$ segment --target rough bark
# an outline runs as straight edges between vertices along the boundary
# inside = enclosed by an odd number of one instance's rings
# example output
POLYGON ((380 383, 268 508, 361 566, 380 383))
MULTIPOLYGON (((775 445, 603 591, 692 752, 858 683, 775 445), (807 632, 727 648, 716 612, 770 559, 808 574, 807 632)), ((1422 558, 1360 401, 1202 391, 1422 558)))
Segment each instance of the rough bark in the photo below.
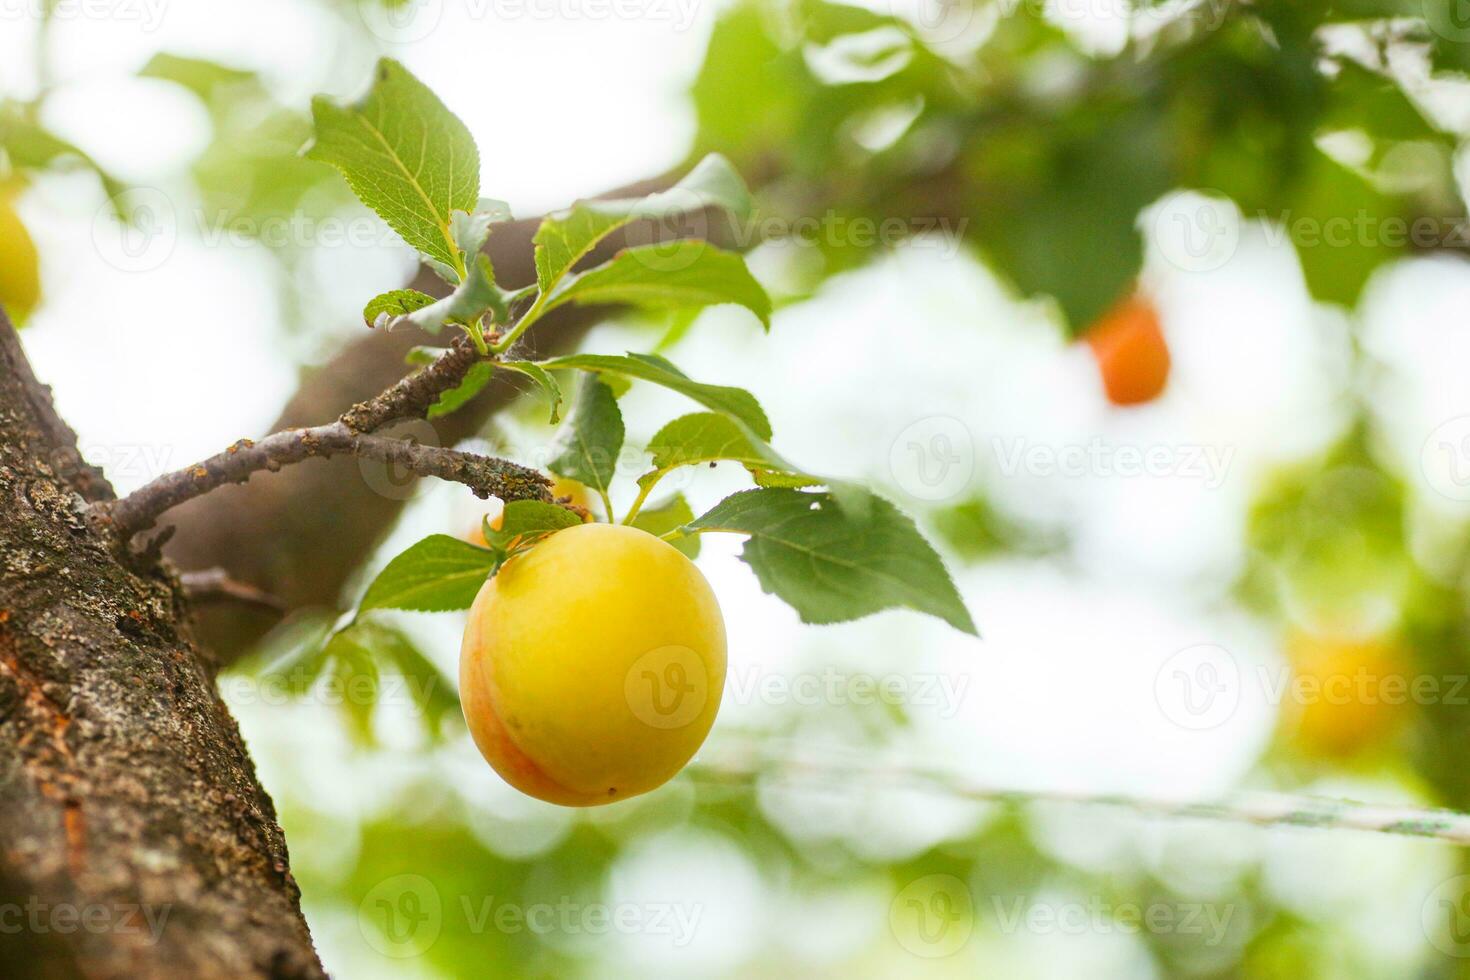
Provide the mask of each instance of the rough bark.
MULTIPOLYGON (((278 598, 286 608, 333 607, 341 601, 343 588, 399 516, 409 494, 385 494, 365 481, 355 460, 311 462, 220 490, 171 511, 162 522, 178 529, 165 552, 183 569, 222 568, 229 576, 278 598)), ((365 332, 328 363, 307 376, 270 431, 318 424, 390 386, 405 373, 404 356, 426 338, 407 332, 365 332)), ((199 612, 200 631, 207 645, 225 665, 243 654, 278 618, 267 609, 221 603, 199 612)), ((447 447, 478 432, 490 416, 524 390, 525 381, 502 371, 473 403, 432 423, 432 439, 447 447)), ((496 226, 486 246, 501 285, 513 288, 535 281, 532 239, 540 218, 496 226)), ((605 312, 563 306, 530 331, 518 356, 548 356, 570 350, 605 312)), ((647 230, 634 227, 628 234, 611 236, 584 264, 602 262, 628 241, 646 240, 647 230)), ((640 196, 668 186, 673 177, 663 177, 609 192, 608 197, 640 196)), ((690 226, 722 241, 727 225, 697 215, 690 226)), ((443 283, 426 271, 411 285, 426 292, 443 294, 443 283)), ((420 422, 410 431, 428 439, 428 423, 420 422)))
POLYGON ((238 730, 215 688, 213 666, 195 644, 178 582, 154 560, 123 557, 83 518, 83 501, 109 499, 107 482, 80 462, 73 434, 52 409, 48 390, 36 383, 12 328, 0 312, 0 975, 31 977, 322 977, 271 800, 258 783, 238 730))

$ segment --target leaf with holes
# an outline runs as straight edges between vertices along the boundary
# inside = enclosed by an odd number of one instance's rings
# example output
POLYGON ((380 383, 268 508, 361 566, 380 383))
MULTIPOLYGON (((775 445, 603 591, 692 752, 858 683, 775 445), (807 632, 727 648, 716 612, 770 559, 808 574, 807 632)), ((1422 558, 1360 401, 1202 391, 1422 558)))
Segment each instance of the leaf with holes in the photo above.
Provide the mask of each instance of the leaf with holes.
POLYGON ((404 288, 393 290, 377 295, 366 304, 363 311, 363 319, 370 326, 378 328, 387 328, 395 320, 431 305, 436 301, 433 297, 417 290, 404 288))
POLYGON ((655 434, 648 446, 655 469, 639 478, 640 485, 652 484, 676 467, 720 461, 735 461, 748 469, 758 483, 764 486, 809 486, 828 482, 822 478, 805 473, 784 459, 740 422, 725 415, 709 412, 683 415, 667 424, 655 434))

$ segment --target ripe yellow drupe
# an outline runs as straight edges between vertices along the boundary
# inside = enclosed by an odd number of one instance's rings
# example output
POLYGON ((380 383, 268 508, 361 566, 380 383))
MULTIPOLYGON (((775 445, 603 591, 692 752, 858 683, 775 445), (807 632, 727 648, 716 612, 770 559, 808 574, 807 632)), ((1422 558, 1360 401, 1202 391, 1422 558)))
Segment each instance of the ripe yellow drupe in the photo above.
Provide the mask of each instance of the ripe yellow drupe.
POLYGON ((726 670, 726 641, 722 617, 713 591, 693 563, 666 542, 636 528, 598 523, 561 529, 505 564, 481 589, 470 611, 461 652, 460 675, 461 698, 468 725, 480 751, 503 778, 526 794, 561 805, 583 806, 608 803, 650 791, 677 774, 702 744, 718 711, 726 670))

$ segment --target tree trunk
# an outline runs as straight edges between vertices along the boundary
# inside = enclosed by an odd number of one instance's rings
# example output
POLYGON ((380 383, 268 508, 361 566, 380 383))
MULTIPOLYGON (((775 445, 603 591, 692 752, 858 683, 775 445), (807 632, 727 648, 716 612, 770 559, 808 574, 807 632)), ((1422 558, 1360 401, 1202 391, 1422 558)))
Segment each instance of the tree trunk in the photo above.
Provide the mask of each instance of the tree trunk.
POLYGON ((124 558, 81 517, 82 502, 111 496, 106 480, 81 462, 72 432, 54 412, 47 389, 36 382, 9 321, 0 312, 0 975, 50 977, 323 977, 299 904, 299 892, 288 868, 286 842, 233 721, 215 689, 213 664, 195 644, 177 579, 153 557, 124 558))

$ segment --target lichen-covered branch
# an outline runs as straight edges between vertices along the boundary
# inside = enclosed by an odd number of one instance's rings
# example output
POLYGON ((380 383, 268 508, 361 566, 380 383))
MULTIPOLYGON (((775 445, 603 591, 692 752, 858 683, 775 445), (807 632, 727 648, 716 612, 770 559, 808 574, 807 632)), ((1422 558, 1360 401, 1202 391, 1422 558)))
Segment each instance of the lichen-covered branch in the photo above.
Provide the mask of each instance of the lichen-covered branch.
POLYGON ((434 363, 407 376, 378 395, 354 405, 342 414, 339 420, 355 433, 372 433, 394 422, 412 418, 423 418, 440 395, 458 386, 479 357, 468 338, 460 335, 434 363))
POLYGON ((550 500, 550 481, 542 474, 509 461, 362 433, 340 420, 324 425, 275 433, 257 442, 243 439, 210 458, 159 477, 120 500, 94 503, 91 508, 93 518, 123 539, 152 526, 159 516, 173 507, 223 485, 242 482, 261 470, 271 471, 312 458, 324 458, 345 454, 401 466, 412 473, 462 483, 483 499, 492 495, 506 501, 529 499, 550 500))

